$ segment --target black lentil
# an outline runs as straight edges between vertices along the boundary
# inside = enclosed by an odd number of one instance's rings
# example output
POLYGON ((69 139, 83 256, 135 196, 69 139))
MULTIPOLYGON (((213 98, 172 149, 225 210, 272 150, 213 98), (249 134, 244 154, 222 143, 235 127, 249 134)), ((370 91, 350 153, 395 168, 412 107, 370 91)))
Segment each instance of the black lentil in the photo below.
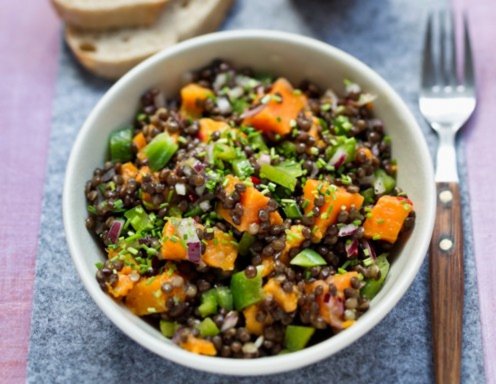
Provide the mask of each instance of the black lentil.
MULTIPOLYGON (((347 85, 347 95, 338 98, 331 90, 323 91, 309 81, 302 84, 301 91, 308 100, 308 108, 299 112, 290 122, 292 132, 284 137, 266 132, 262 137, 269 150, 262 149, 250 140, 258 132, 242 126, 244 111, 223 113, 215 101, 227 91, 241 89, 239 99, 249 105, 272 90, 272 85, 254 77, 251 70, 237 70, 223 60, 216 60, 209 66, 193 73, 194 82, 210 90, 214 96, 198 102, 197 107, 202 109, 202 118, 210 118, 227 124, 226 132, 214 131, 206 143, 202 135, 201 121, 184 117, 179 99, 162 102, 160 90, 152 89, 142 95, 132 134, 142 133, 147 144, 163 131, 178 138, 178 149, 166 166, 156 172, 149 170, 153 163, 143 156, 136 144, 132 143, 131 162, 139 171, 135 174, 125 174, 123 163, 107 161, 95 171, 83 189, 89 206, 85 226, 100 239, 110 259, 96 270, 96 279, 102 289, 111 294, 127 273, 133 284, 146 278, 151 285, 160 273, 168 277, 154 294, 163 298, 164 312, 147 314, 151 321, 160 319, 181 324, 173 340, 181 344, 191 336, 200 337, 199 325, 204 319, 198 309, 205 295, 220 287, 228 288, 233 273, 244 271, 245 278, 254 279, 258 274, 257 265, 272 265, 262 284, 274 278, 284 295, 297 295, 297 310, 288 313, 275 295, 266 295, 257 305, 256 320, 263 325, 262 336, 251 334, 243 311, 229 311, 220 307, 210 317, 221 331, 217 336, 203 338, 211 342, 219 356, 234 358, 252 358, 278 354, 284 347, 285 329, 290 324, 310 326, 318 329, 312 343, 337 331, 321 314, 319 302, 339 299, 343 308, 341 320, 357 320, 369 307, 369 301, 360 293, 366 282, 381 278, 380 268, 364 250, 364 240, 379 254, 394 252, 394 246, 384 241, 367 238, 363 225, 371 208, 381 196, 374 193, 361 207, 345 207, 338 212, 336 220, 319 234, 317 226, 329 213, 329 193, 319 191, 309 199, 302 198, 305 179, 315 179, 341 187, 353 195, 373 187, 376 170, 381 169, 392 177, 396 177, 397 167, 391 156, 391 144, 381 120, 373 116, 373 111, 358 104, 362 91, 357 85, 347 85), (195 231, 200 243, 201 261, 194 265, 189 260, 163 260, 164 225, 172 216, 180 220, 187 217, 202 226, 195 231), (252 238, 244 254, 237 257, 233 269, 223 270, 207 264, 204 258, 209 244, 218 242, 216 230, 232 236, 232 241, 220 245, 239 244, 247 232, 252 238), (298 176, 292 190, 262 177, 262 153, 271 166, 278 167, 293 161, 299 165, 298 176), (336 143, 344 138, 356 141, 356 154, 344 164, 331 165, 331 160, 336 143), (228 176, 234 173, 232 158, 224 160, 211 150, 218 144, 234 150, 236 158, 246 159, 247 168, 240 170, 234 185, 227 183, 228 176), (326 265, 304 268, 288 263, 306 248, 315 251, 325 260, 326 265), (266 197, 266 206, 253 212, 243 198, 248 189, 253 187, 266 197), (339 293, 332 280, 343 269, 360 273, 361 278, 351 277, 351 286, 339 293), (142 208, 151 224, 140 230, 124 214, 135 208, 142 208), (351 261, 346 252, 347 240, 359 243, 358 253, 351 261), (295 211, 290 216, 286 209, 287 199, 296 201, 295 211), (357 227, 352 233, 343 235, 339 230, 350 223, 357 227), (127 225, 116 234, 112 228, 117 218, 127 225), (241 230, 247 213, 256 219, 241 230), (248 76, 252 87, 240 83, 240 75, 248 76), (345 133, 340 132, 339 118, 347 128, 345 133), (228 211, 227 217, 220 215, 220 207, 228 211), (142 236, 137 240, 128 240, 133 235, 142 236), (343 266, 349 260, 355 264, 343 266)), ((413 229, 416 217, 412 210, 405 220, 400 235, 413 229)), ((406 196, 398 187, 388 194, 394 196, 406 196)), ((286 96, 275 94, 274 102, 284 102, 286 96)), ((188 243, 184 236, 173 240, 188 243)))

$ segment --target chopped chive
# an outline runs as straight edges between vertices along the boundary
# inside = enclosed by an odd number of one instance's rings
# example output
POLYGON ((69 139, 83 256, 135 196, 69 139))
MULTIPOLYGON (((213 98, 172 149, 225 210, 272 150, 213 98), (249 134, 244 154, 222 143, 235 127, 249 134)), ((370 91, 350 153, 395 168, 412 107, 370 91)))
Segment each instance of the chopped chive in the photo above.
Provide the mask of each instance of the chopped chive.
POLYGON ((130 253, 134 255, 137 255, 138 254, 138 250, 136 248, 132 247, 128 247, 127 250, 130 253))
POLYGON ((147 287, 149 285, 150 285, 156 280, 157 276, 153 276, 149 278, 146 282, 147 287))
POLYGON ((270 101, 271 97, 270 95, 264 95, 266 96, 262 97, 261 101, 260 99, 261 104, 266 104, 270 101))
POLYGON ((329 111, 331 109, 331 105, 330 103, 326 103, 320 106, 322 107, 320 109, 325 112, 325 111, 329 111))

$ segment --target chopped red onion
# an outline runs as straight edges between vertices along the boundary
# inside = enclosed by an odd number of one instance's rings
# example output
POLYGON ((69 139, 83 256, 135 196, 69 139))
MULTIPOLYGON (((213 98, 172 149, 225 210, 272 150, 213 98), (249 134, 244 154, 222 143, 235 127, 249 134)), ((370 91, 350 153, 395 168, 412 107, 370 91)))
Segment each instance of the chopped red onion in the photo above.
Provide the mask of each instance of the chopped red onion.
POLYGON ((255 116, 256 115, 262 111, 265 107, 265 105, 264 104, 260 104, 256 106, 243 112, 240 116, 241 119, 244 119, 255 116))
POLYGON ((211 205, 209 201, 202 201, 199 205, 200 208, 205 212, 207 212, 211 207, 211 205))
POLYGON ((346 160, 347 156, 347 154, 345 150, 339 147, 330 160, 329 163, 336 168, 338 168, 342 165, 343 165, 346 160))
POLYGON ((334 91, 330 89, 327 89, 324 94, 323 99, 331 105, 331 109, 336 109, 338 102, 338 97, 334 91))
POLYGON ((110 168, 109 170, 104 173, 101 180, 104 182, 107 182, 113 179, 114 176, 116 175, 115 168, 110 168))
POLYGON ((183 172, 185 176, 190 177, 192 174, 192 168, 191 168, 188 166, 183 166, 182 168, 182 172, 183 172))
POLYGON ((238 322, 239 318, 239 317, 238 313, 234 311, 229 311, 226 316, 223 323, 221 328, 221 332, 223 332, 236 326, 238 322))
POLYGON ((193 169, 198 173, 204 170, 205 169, 205 165, 199 161, 196 161, 193 166, 193 169))
POLYGON ((220 97, 217 99, 217 103, 216 103, 220 113, 224 115, 227 114, 229 114, 232 110, 231 104, 230 104, 229 100, 225 97, 220 97))
POLYGON ((107 233, 107 237, 110 242, 114 244, 117 242, 121 232, 124 224, 124 220, 120 219, 114 219, 112 223, 108 232, 107 233))
POLYGON ((236 99, 237 99, 242 96, 244 92, 242 88, 238 86, 233 88, 228 91, 228 95, 231 100, 236 99))
POLYGON ((199 241, 197 242, 191 243, 187 243, 188 249, 188 260, 194 263, 200 263, 201 257, 201 245, 199 241))
POLYGON ((355 239, 346 242, 345 247, 346 253, 348 258, 350 258, 354 257, 358 255, 358 241, 355 239))
POLYGON ((369 93, 361 93, 358 100, 356 103, 357 106, 364 106, 374 101, 377 97, 377 95, 369 93))
POLYGON ((358 84, 350 82, 351 83, 346 84, 346 85, 345 89, 347 94, 357 94, 361 93, 361 88, 358 84))
POLYGON ((270 155, 263 153, 262 153, 258 159, 257 161, 260 166, 262 166, 264 164, 270 165, 271 161, 271 159, 270 155))
POLYGON ((177 231, 180 238, 185 240, 187 245, 188 255, 188 260, 194 263, 199 263, 201 259, 201 244, 200 240, 196 231, 196 222, 191 218, 184 218, 179 221, 177 227, 177 231))
POLYGON ((254 343, 257 348, 260 348, 262 345, 264 341, 264 336, 259 336, 255 341, 254 343))
POLYGON ((175 189, 177 194, 182 196, 186 195, 186 188, 185 184, 181 183, 177 183, 175 186, 175 189))
POLYGON ((262 98, 264 96, 265 92, 265 87, 262 85, 258 85, 255 89, 255 91, 258 97, 262 98))
POLYGON ((252 89, 260 85, 260 82, 250 77, 242 75, 239 75, 235 77, 235 83, 239 86, 245 89, 252 89))
POLYGON ((344 302, 340 297, 334 296, 329 295, 329 299, 326 303, 329 310, 329 318, 330 324, 334 329, 338 330, 342 330, 342 320, 344 313, 344 302))
POLYGON ((372 258, 374 260, 376 260, 377 257, 373 247, 372 246, 367 239, 363 239, 361 243, 362 247, 364 251, 367 250, 368 256, 372 258))
POLYGON ((356 225, 352 224, 347 224, 340 228, 338 233, 338 237, 345 237, 353 235, 357 230, 358 227, 356 225))
POLYGON ((182 326, 178 328, 174 334, 171 340, 172 340, 172 342, 178 345, 180 345, 182 341, 181 335, 184 329, 182 326))
POLYGON ((379 144, 374 144, 371 149, 374 156, 379 157, 380 153, 379 144))
POLYGON ((198 196, 204 195, 203 194, 204 192, 206 187, 204 183, 202 186, 195 187, 195 191, 198 196))
POLYGON ((214 90, 218 91, 223 87, 227 80, 227 74, 225 73, 219 73, 214 80, 213 85, 214 90))
POLYGON ((191 176, 193 170, 197 173, 201 172, 205 167, 200 161, 193 157, 192 157, 187 160, 181 162, 182 169, 186 176, 191 176))

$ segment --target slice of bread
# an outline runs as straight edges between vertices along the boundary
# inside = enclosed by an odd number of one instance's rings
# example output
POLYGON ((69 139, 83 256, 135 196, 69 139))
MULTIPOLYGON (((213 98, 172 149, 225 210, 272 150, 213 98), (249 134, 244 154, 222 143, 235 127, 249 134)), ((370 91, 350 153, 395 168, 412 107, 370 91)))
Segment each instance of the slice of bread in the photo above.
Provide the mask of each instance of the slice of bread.
POLYGON ((188 38, 214 31, 223 21, 231 5, 233 0, 171 0, 169 4, 153 26, 146 28, 133 28, 102 32, 94 32, 79 30, 72 27, 67 27, 65 37, 69 46, 82 65, 95 74, 106 78, 115 79, 121 76, 138 63, 161 50, 188 38))
POLYGON ((162 10, 169 0, 51 0, 60 17, 68 24, 73 26, 90 30, 101 30, 115 28, 145 26, 149 26, 155 22, 160 15, 162 10))

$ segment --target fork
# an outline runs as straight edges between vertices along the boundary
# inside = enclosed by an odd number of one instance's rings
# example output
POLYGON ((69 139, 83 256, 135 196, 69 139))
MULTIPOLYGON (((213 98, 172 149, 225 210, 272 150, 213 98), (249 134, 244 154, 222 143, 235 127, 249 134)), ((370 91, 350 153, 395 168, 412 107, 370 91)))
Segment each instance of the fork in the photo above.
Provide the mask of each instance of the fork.
POLYGON ((432 317, 433 354, 436 383, 460 383, 461 370, 462 318, 464 287, 463 256, 463 232, 455 144, 456 134, 474 112, 476 104, 476 97, 473 64, 467 18, 463 15, 463 65, 457 67, 457 55, 454 18, 452 12, 441 11, 429 14, 425 36, 419 106, 422 114, 439 138, 435 177, 437 198, 436 221, 430 247, 430 282, 432 317))

